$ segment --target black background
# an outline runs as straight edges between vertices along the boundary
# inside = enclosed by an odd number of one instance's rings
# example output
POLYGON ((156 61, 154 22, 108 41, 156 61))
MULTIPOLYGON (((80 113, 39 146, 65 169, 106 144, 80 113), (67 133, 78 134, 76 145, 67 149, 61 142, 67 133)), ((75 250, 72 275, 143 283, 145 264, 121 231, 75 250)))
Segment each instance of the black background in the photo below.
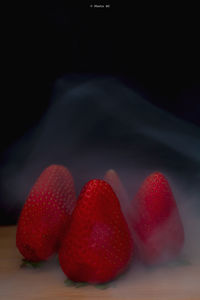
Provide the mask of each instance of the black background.
POLYGON ((198 41, 199 37, 199 21, 197 7, 180 4, 179 8, 169 4, 155 5, 135 2, 131 5, 124 2, 116 4, 110 1, 84 1, 67 3, 60 1, 38 1, 27 5, 13 4, 5 10, 4 35, 2 39, 2 48, 5 52, 2 56, 2 73, 4 79, 3 84, 1 106, 1 131, 1 150, 3 151, 29 129, 37 123, 47 109, 51 94, 54 81, 62 75, 72 73, 84 76, 85 72, 96 76, 113 75, 118 77, 141 94, 148 100, 157 105, 190 122, 200 125, 199 51, 198 41), (111 8, 89 8, 91 4, 109 4, 111 8))
MULTIPOLYGON (((25 178, 28 173, 19 173, 26 160, 26 147, 25 143, 15 157, 15 142, 24 136, 28 138, 30 129, 37 125, 44 115, 50 104, 54 84, 57 79, 66 75, 76 83, 78 77, 82 80, 89 75, 89 78, 109 76, 113 76, 118 78, 150 102, 184 120, 200 126, 200 81, 199 72, 200 62, 199 35, 200 23, 198 13, 199 9, 191 4, 182 4, 177 7, 168 3, 157 4, 137 2, 131 4, 100 0, 90 1, 60 1, 51 0, 29 2, 25 4, 7 2, 7 9, 2 8, 3 26, 3 34, 1 38, 1 63, 2 82, 0 109, 1 114, 0 121, 0 163, 2 192, 0 189, 1 219, 1 224, 15 224, 23 199, 19 191, 12 193, 12 178, 25 178), (90 8, 90 4, 108 4, 111 8, 90 8), (4 191, 8 184, 8 190, 4 191), (9 157, 14 158, 9 161, 9 157)), ((191 162, 177 152, 164 151, 161 144, 152 142, 153 150, 157 146, 157 151, 152 151, 152 158, 154 163, 159 164, 158 153, 169 153, 169 159, 160 159, 163 164, 185 176, 187 182, 191 183, 189 174, 192 168, 194 185, 198 181, 198 166, 195 160, 191 162), (172 166, 175 160, 176 167, 172 166)), ((142 144, 138 151, 143 159, 140 149, 147 148, 142 144)), ((152 141, 146 140, 148 147, 152 141)), ((102 133, 96 128, 98 134, 102 133)), ((79 107, 78 112, 82 114, 79 107)))

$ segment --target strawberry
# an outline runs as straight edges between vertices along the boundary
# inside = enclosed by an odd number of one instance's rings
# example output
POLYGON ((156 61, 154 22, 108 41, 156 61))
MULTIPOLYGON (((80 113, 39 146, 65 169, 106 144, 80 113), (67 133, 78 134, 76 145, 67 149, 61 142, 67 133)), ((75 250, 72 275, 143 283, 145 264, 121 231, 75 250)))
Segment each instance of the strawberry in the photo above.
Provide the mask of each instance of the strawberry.
POLYGON ((61 240, 69 224, 73 210, 75 206, 76 199, 73 179, 69 171, 64 166, 58 165, 51 165, 43 171, 32 188, 21 212, 18 223, 16 237, 16 243, 17 247, 26 260, 36 262, 48 259, 53 254, 58 251, 61 240))
POLYGON ((143 262, 148 264, 163 263, 178 256, 184 244, 184 231, 180 215, 174 197, 167 180, 164 175, 158 172, 155 172, 146 178, 134 199, 132 203, 131 214, 131 222, 134 233, 134 238, 140 258, 143 262))
POLYGON ((129 202, 129 198, 125 188, 123 184, 120 179, 120 178, 115 170, 111 169, 105 173, 105 174, 103 179, 108 183, 110 184, 116 194, 118 198, 121 202, 125 202, 127 203, 129 202))
POLYGON ((118 200, 110 185, 103 180, 97 179, 89 181, 83 188, 79 196, 76 207, 73 213, 69 230, 64 239, 59 252, 59 256, 60 266, 69 279, 77 282, 100 283, 107 282, 119 275, 129 265, 133 251, 133 243, 129 229, 124 217, 118 200))

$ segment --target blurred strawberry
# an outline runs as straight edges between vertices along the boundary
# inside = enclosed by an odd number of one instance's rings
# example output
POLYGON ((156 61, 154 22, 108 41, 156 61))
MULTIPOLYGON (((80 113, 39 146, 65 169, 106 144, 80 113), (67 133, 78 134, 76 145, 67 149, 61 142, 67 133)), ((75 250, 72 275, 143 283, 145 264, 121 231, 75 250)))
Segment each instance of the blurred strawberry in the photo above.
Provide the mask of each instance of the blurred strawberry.
POLYGON ((77 205, 73 213, 69 230, 64 239, 61 247, 59 251, 59 259, 62 270, 66 274, 68 278, 76 282, 102 283, 107 282, 114 278, 125 270, 130 262, 133 251, 133 244, 130 232, 128 226, 122 213, 120 205, 118 200, 110 185, 104 181, 96 179, 88 182, 83 188, 78 199, 77 205))
POLYGON ((178 256, 184 244, 184 231, 178 208, 168 182, 164 175, 158 172, 155 172, 146 178, 135 197, 133 201, 130 216, 133 232, 134 230, 134 238, 140 258, 142 261, 148 264, 161 263, 165 262, 178 256))
POLYGON ((103 179, 108 183, 110 184, 117 196, 121 203, 124 203, 122 204, 127 205, 129 202, 129 197, 125 188, 116 171, 112 169, 109 169, 105 174, 103 179))
POLYGON ((31 190, 22 210, 19 218, 16 236, 16 243, 17 247, 26 260, 36 262, 48 259, 53 254, 58 251, 61 240, 69 225, 72 213, 76 203, 76 199, 73 179, 69 171, 64 166, 58 165, 51 165, 43 171, 31 190))

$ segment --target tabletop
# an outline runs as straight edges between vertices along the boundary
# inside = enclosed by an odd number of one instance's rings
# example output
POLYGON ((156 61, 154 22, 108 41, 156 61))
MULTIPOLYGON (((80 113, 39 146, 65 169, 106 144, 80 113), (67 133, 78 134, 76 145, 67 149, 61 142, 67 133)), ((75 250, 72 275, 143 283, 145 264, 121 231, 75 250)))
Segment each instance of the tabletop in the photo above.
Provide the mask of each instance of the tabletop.
POLYGON ((200 300, 200 263, 192 264, 193 263, 172 265, 154 268, 146 268, 134 265, 122 276, 117 280, 113 281, 106 289, 101 289, 90 285, 82 287, 66 286, 64 282, 66 278, 59 265, 57 257, 53 258, 36 269, 25 267, 20 267, 22 258, 16 247, 15 241, 16 230, 16 226, 4 226, 0 228, 0 300, 18 299, 25 300, 45 299, 86 300, 104 300, 108 299, 113 300, 135 300, 170 300, 174 299, 179 300, 200 300))

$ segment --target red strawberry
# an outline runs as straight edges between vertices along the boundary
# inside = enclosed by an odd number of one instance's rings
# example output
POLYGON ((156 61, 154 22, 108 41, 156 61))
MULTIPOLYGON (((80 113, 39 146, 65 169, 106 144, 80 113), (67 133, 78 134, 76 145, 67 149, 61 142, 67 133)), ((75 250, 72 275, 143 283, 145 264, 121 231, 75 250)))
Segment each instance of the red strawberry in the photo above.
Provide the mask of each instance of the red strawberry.
POLYGON ((133 244, 130 232, 128 226, 122 213, 120 205, 118 200, 110 185, 102 180, 96 179, 88 182, 83 188, 78 199, 77 205, 73 213, 69 230, 64 239, 59 252, 59 260, 62 269, 69 279, 78 282, 101 283, 109 281, 121 273, 128 265, 131 259, 133 248, 133 244))
POLYGON ((76 199, 73 179, 69 171, 64 166, 56 165, 51 165, 43 171, 30 192, 22 210, 19 218, 16 236, 16 243, 17 247, 26 260, 35 262, 47 259, 58 250, 62 238, 71 218, 72 212, 75 206, 76 199))
POLYGON ((168 182, 164 175, 158 172, 155 172, 146 178, 138 192, 132 204, 131 217, 131 221, 134 232, 134 238, 141 260, 148 264, 161 263, 176 257, 180 252, 184 243, 184 232, 182 223, 176 203, 168 182))
POLYGON ((105 181, 110 184, 117 196, 120 201, 127 204, 129 202, 129 198, 125 188, 122 183, 116 171, 112 169, 110 169, 105 173, 104 178, 105 181))

